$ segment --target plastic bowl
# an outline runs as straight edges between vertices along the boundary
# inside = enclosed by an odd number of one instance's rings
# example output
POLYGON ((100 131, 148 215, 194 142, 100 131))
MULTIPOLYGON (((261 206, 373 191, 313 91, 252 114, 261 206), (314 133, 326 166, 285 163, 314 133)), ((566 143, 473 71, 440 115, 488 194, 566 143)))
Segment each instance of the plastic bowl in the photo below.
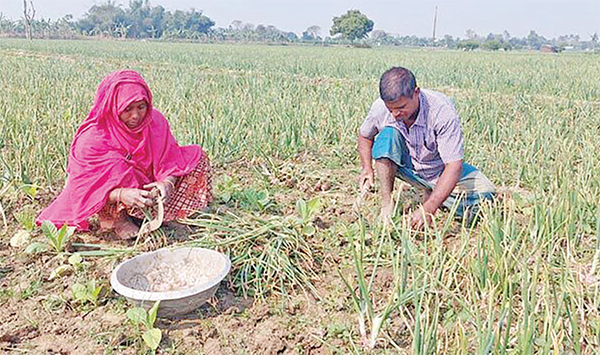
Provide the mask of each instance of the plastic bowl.
POLYGON ((152 252, 142 254, 123 262, 116 267, 111 276, 111 285, 115 291, 124 297, 131 303, 137 306, 141 306, 147 309, 151 308, 155 301, 161 301, 158 313, 159 318, 186 314, 195 310, 215 294, 220 282, 229 272, 231 263, 228 257, 216 251, 202 248, 187 248, 169 249, 165 248, 152 252), (162 292, 145 291, 138 288, 141 279, 148 284, 146 276, 161 265, 180 263, 195 263, 195 267, 201 270, 208 276, 208 280, 188 288, 162 292), (137 288, 132 288, 137 284, 137 288))

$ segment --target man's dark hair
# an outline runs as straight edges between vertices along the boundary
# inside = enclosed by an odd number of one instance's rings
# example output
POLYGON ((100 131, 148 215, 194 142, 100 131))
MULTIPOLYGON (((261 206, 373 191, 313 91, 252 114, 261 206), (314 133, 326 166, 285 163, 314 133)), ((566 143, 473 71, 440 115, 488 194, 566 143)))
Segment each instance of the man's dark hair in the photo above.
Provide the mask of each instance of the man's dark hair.
POLYGON ((402 97, 411 98, 416 87, 416 79, 411 71, 402 67, 393 67, 386 71, 381 77, 379 87, 381 99, 386 102, 391 102, 396 101, 402 97))

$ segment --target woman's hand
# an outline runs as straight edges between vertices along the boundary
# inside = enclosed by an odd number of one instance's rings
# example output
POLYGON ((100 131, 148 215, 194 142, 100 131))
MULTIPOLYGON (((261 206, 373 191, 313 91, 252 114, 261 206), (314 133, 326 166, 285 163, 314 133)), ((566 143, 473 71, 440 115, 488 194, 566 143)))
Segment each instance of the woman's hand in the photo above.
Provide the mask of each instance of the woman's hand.
POLYGON ((150 191, 140 189, 132 188, 120 188, 120 191, 117 190, 117 202, 121 202, 130 207, 134 206, 141 207, 148 207, 154 205, 154 200, 151 195, 150 191))
MULTIPOLYGON (((160 192, 160 194, 163 198, 163 203, 166 203, 170 198, 172 194, 175 189, 175 182, 173 177, 169 177, 164 180, 151 183, 144 186, 144 190, 145 189, 151 190, 156 189, 160 192)), ((160 196, 151 196, 155 198, 160 196)))

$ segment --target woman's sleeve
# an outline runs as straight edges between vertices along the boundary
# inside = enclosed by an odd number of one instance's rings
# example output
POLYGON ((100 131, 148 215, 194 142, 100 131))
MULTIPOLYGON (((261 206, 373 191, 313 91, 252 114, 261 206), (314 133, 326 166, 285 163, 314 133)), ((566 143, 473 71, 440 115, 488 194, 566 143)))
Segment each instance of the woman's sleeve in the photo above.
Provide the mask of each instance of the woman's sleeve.
POLYGON ((169 123, 159 111, 153 110, 155 116, 151 127, 152 145, 152 150, 154 166, 154 173, 156 181, 161 181, 170 176, 181 176, 185 175, 196 168, 202 154, 202 150, 198 145, 180 146, 171 132, 169 123))

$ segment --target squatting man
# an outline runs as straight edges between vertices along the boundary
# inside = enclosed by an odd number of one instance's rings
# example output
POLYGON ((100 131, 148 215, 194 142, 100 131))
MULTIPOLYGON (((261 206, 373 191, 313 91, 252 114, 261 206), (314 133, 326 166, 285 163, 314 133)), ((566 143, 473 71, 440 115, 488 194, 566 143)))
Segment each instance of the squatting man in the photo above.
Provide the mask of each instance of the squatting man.
POLYGON ((359 178, 360 191, 366 191, 374 185, 374 172, 371 160, 375 160, 375 167, 380 182, 381 204, 381 218, 387 220, 392 217, 394 206, 392 193, 396 177, 423 191, 422 206, 413 212, 411 223, 412 228, 419 228, 431 223, 431 218, 440 207, 451 208, 457 202, 456 214, 459 218, 471 214, 482 199, 490 199, 494 196, 495 188, 485 175, 473 166, 463 162, 463 138, 459 117, 451 101, 441 93, 419 88, 412 71, 401 67, 392 67, 381 76, 379 87, 380 97, 372 105, 359 131, 358 148, 362 169, 359 178))

